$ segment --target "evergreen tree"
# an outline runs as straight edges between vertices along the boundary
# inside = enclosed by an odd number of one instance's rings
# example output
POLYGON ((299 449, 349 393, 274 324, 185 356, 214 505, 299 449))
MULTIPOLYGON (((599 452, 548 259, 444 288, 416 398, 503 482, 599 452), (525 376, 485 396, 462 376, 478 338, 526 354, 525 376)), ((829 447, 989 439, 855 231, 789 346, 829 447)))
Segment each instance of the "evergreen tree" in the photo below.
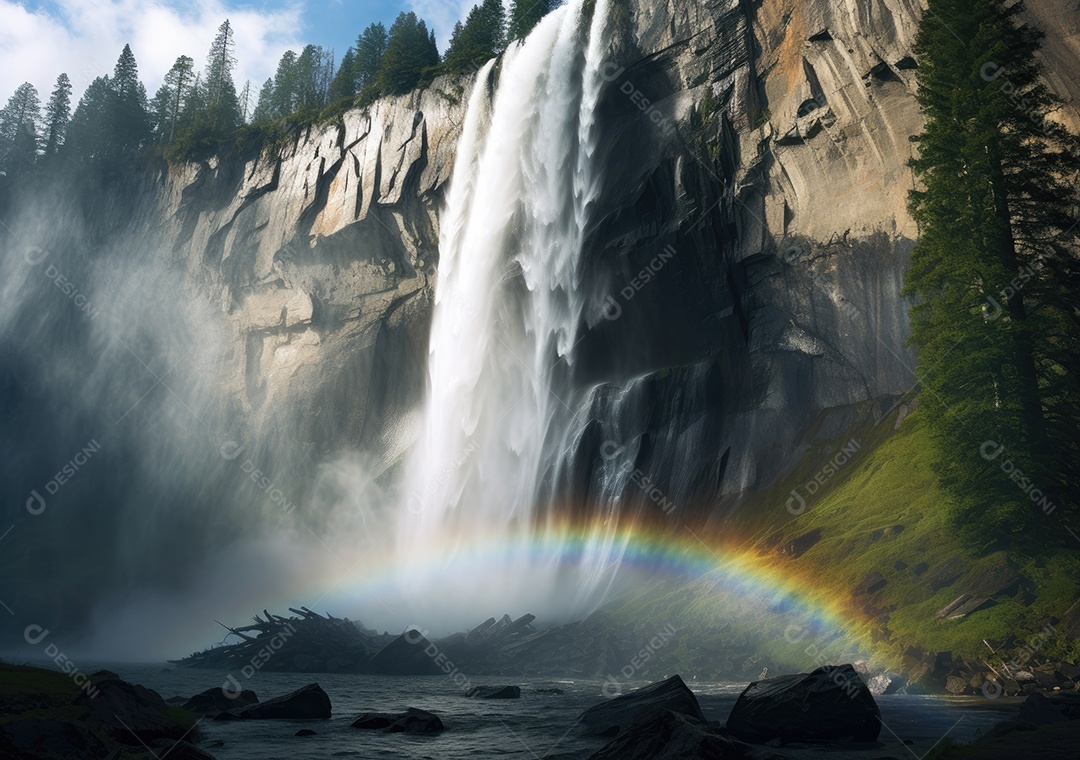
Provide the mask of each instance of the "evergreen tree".
POLYGON ((330 86, 329 99, 332 102, 357 95, 356 58, 354 51, 351 47, 343 57, 339 68, 330 86))
POLYGON ((271 113, 276 118, 288 116, 294 112, 298 101, 297 94, 296 71, 297 57, 294 51, 289 50, 284 53, 278 65, 273 84, 273 97, 271 101, 271 113))
POLYGON ((108 77, 96 77, 87 88, 76 107, 68 128, 68 137, 64 150, 69 152, 76 158, 83 161, 91 161, 103 158, 110 142, 109 119, 112 97, 112 88, 108 77))
POLYGON ((514 40, 526 38, 540 20, 554 9, 557 4, 554 0, 512 0, 509 23, 509 37, 514 40))
POLYGON ((1041 35, 1019 22, 1024 6, 999 0, 931 0, 917 38, 919 100, 927 119, 913 166, 923 186, 912 194, 911 207, 921 231, 906 285, 912 299, 913 344, 918 348, 924 402, 939 451, 937 462, 944 480, 969 507, 980 507, 995 524, 1014 528, 1024 524, 1035 512, 993 459, 994 447, 978 448, 994 441, 1035 486, 1053 499, 1076 501, 1069 485, 1080 482, 1080 364, 1080 265, 1075 214, 1077 195, 1072 184, 1080 171, 1076 138, 1045 117, 1058 104, 1041 83, 1036 53, 1041 35))
POLYGON ((260 91, 255 109, 252 118, 252 123, 256 125, 262 125, 271 121, 274 117, 273 109, 274 91, 274 82, 272 78, 268 78, 264 83, 260 91))
POLYGON ((203 85, 205 89, 206 119, 211 136, 220 139, 232 132, 242 122, 238 97, 233 79, 233 72, 236 66, 234 33, 229 20, 224 20, 209 50, 203 85))
POLYGON ((292 70, 292 79, 295 90, 294 110, 309 111, 320 109, 326 105, 325 91, 325 66, 326 56, 321 47, 313 45, 307 45, 296 60, 292 70))
POLYGON ((251 107, 250 103, 251 99, 251 84, 250 80, 246 80, 239 96, 239 102, 241 122, 243 124, 247 123, 251 107))
POLYGON ((0 112, 0 170, 10 176, 18 175, 30 170, 36 162, 39 148, 38 127, 41 119, 39 95, 36 89, 29 83, 24 83, 18 87, 5 106, 0 112))
POLYGON ((382 59, 377 78, 378 87, 385 94, 403 94, 413 89, 419 84, 424 71, 439 64, 440 58, 433 32, 429 32, 426 23, 418 18, 414 12, 403 12, 397 18, 391 28, 385 53, 382 59))
POLYGON ((365 89, 376 84, 377 78, 388 43, 388 33, 383 23, 376 23, 369 26, 362 32, 357 41, 355 48, 355 71, 353 77, 357 93, 365 89))
POLYGON ((45 111, 44 139, 45 138, 44 152, 46 156, 52 156, 56 154, 64 142, 71 117, 71 103, 72 85, 67 73, 61 73, 58 77, 45 111))
POLYGON ((188 56, 180 55, 165 76, 162 84, 151 105, 155 131, 160 141, 171 142, 174 138, 191 91, 195 84, 194 60, 188 56))
POLYGON ((110 95, 106 118, 110 140, 105 151, 110 157, 119 160, 130 155, 140 148, 149 136, 150 122, 145 88, 139 80, 137 63, 129 45, 125 45, 114 69, 113 77, 109 80, 110 95))
POLYGON ((506 18, 501 0, 485 0, 482 4, 474 7, 469 14, 465 23, 456 25, 446 57, 446 64, 449 69, 456 72, 475 68, 502 52, 505 46, 505 36, 506 18))

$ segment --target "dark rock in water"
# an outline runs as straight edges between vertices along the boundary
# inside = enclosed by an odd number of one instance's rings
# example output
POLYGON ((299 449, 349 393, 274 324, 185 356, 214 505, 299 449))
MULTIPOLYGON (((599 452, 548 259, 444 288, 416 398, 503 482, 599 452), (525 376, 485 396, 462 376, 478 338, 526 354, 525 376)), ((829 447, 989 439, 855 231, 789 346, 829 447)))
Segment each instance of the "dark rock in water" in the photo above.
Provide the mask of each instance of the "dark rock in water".
POLYGON ((11 721, 0 726, 0 757, 37 758, 102 758, 109 752, 108 747, 88 728, 63 721, 35 718, 22 718, 11 721))
POLYGON ((409 631, 400 636, 377 652, 366 665, 365 672, 377 674, 394 675, 440 675, 443 671, 434 663, 434 659, 440 651, 418 631, 409 631))
POLYGON ((1037 693, 1033 693, 1024 700, 1019 709, 1018 721, 1033 725, 1043 725, 1080 719, 1080 695, 1068 694, 1058 694, 1047 696, 1037 693))
POLYGON ((312 683, 286 695, 255 704, 240 711, 240 717, 246 719, 329 719, 331 715, 331 700, 318 684, 312 683))
POLYGON ((581 722, 587 734, 606 736, 614 736, 629 727, 640 715, 664 709, 692 717, 702 722, 706 721, 696 697, 679 676, 675 675, 664 681, 655 683, 588 709, 581 715, 581 722))
POLYGON ((234 697, 232 697, 220 687, 215 687, 198 694, 183 702, 182 707, 189 712, 204 715, 239 709, 258 703, 258 698, 255 692, 250 690, 244 690, 234 697))
POLYGON ((363 713, 351 724, 353 728, 363 729, 376 730, 389 728, 398 716, 394 714, 386 713, 363 713))
POLYGON ((183 726, 171 719, 168 713, 169 708, 160 695, 150 689, 115 678, 99 680, 92 676, 94 683, 93 690, 81 691, 75 701, 75 705, 87 709, 92 720, 101 723, 118 742, 131 745, 138 745, 157 739, 182 739, 186 731, 183 726))
POLYGON ((565 693, 562 689, 556 688, 543 688, 539 689, 533 689, 534 693, 548 695, 562 695, 565 693))
POLYGON ((389 728, 389 732, 422 733, 436 733, 441 732, 446 728, 438 716, 426 711, 413 708, 409 708, 406 713, 397 717, 389 728))
POLYGON ((403 713, 363 713, 351 724, 355 728, 373 730, 385 730, 392 733, 437 733, 443 731, 445 727, 440 718, 432 713, 414 708, 409 708, 403 713))
POLYGON ((826 742, 842 740, 875 741, 881 729, 880 711, 870 691, 851 665, 821 667, 811 673, 784 676, 751 683, 739 697, 727 721, 727 729, 736 737, 747 742, 762 743, 777 739, 786 742, 826 742))
POLYGON ((589 757, 589 760, 725 760, 746 757, 749 747, 722 734, 706 723, 691 716, 665 709, 644 712, 610 743, 589 757))
POLYGON ((471 698, 486 699, 517 699, 521 697, 521 689, 517 686, 489 687, 478 687, 471 688, 466 695, 471 698))
POLYGON ((314 736, 318 734, 316 731, 309 729, 299 729, 293 736, 300 737, 314 736))

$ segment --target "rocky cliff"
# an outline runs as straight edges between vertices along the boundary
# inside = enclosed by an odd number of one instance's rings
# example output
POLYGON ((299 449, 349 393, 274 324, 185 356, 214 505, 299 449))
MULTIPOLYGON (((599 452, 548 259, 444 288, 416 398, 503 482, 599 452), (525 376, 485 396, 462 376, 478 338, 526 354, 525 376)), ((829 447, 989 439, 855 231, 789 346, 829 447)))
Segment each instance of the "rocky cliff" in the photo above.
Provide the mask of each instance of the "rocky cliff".
MULTIPOLYGON (((762 486, 804 454, 799 435, 823 412, 902 394, 917 383, 901 289, 907 257, 917 233, 905 204, 914 179, 907 165, 920 124, 912 47, 922 6, 915 0, 847 0, 841 3, 795 0, 668 2, 620 5, 602 109, 607 175, 587 256, 589 285, 616 317, 590 325, 582 379, 601 418, 617 394, 629 410, 670 402, 665 420, 645 411, 624 411, 602 433, 646 442, 639 455, 675 499, 696 499, 712 491, 732 495, 762 486), (695 465, 675 467, 679 451, 694 452, 695 465), (644 286, 639 274, 658 268, 662 265, 644 286)), ((230 324, 235 345, 232 387, 250 421, 290 408, 321 447, 342 443, 384 446, 423 390, 423 358, 437 265, 440 204, 451 169, 469 81, 440 80, 428 89, 348 113, 339 123, 308 130, 286 148, 244 163, 223 160, 171 169, 162 178, 163 235, 203 292, 213 295, 230 324)), ((1064 0, 1035 0, 1029 17, 1047 30, 1048 79, 1074 103, 1077 21, 1064 0)), ((562 486, 577 491, 591 478, 584 465, 562 486)), ((845 410, 832 426, 837 431, 852 421, 845 410)))

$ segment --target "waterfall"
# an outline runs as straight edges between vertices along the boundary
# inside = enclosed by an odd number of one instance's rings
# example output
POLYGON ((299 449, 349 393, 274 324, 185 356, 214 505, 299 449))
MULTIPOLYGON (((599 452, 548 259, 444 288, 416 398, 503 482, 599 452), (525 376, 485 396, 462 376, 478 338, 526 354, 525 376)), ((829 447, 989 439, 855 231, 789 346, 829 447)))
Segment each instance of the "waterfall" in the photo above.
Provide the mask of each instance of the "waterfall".
MULTIPOLYGON (((405 568, 433 555, 448 556, 449 569, 470 562, 465 549, 483 535, 506 550, 469 581, 513 596, 516 579, 535 592, 542 585, 552 589, 565 569, 557 560, 543 567, 514 549, 555 518, 539 497, 540 478, 545 469, 546 442, 569 440, 585 394, 573 388, 572 371, 585 302, 579 283, 581 253, 600 179, 596 112, 604 82, 601 72, 607 45, 609 0, 574 0, 547 16, 524 42, 515 44, 504 54, 493 99, 490 95, 496 62, 490 62, 480 71, 471 95, 441 227, 439 272, 429 354, 429 386, 418 441, 405 468, 406 491, 398 518, 399 554, 405 568)), ((588 550, 574 582, 582 601, 591 597, 618 548, 598 534, 596 551, 588 550)))

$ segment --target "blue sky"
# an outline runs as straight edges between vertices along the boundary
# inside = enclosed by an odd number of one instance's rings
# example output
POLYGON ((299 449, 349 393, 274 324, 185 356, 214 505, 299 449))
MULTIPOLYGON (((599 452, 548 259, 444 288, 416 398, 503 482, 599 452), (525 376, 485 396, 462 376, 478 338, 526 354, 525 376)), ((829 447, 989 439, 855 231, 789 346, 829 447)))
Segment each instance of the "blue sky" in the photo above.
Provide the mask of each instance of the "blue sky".
POLYGON ((30 81, 46 99, 59 72, 67 72, 78 96, 94 77, 110 72, 123 45, 130 42, 140 67, 140 73, 151 95, 178 54, 191 55, 201 67, 217 26, 228 16, 237 32, 238 86, 250 78, 255 89, 272 74, 283 51, 311 43, 335 48, 339 59, 364 27, 378 20, 389 26, 401 10, 414 10, 434 27, 443 47, 455 22, 478 0, 269 0, 242 3, 235 0, 0 0, 0 105, 23 81, 30 81))

